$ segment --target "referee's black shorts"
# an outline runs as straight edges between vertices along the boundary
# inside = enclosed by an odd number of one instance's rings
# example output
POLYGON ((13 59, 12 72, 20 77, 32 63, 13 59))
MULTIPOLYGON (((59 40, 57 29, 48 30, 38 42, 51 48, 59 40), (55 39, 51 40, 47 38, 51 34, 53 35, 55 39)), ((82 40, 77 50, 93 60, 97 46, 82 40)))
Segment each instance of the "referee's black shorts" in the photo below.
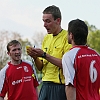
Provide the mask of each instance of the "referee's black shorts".
POLYGON ((65 84, 61 84, 50 82, 43 82, 39 95, 39 100, 67 100, 65 92, 65 84))

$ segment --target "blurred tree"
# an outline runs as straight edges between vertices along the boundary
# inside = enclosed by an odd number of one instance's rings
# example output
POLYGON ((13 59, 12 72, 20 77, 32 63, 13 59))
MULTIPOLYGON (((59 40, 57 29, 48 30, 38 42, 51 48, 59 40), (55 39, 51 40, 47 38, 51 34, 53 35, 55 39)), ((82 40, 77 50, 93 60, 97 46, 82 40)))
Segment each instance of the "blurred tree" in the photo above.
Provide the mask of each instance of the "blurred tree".
POLYGON ((87 43, 90 47, 94 49, 99 53, 100 53, 100 38, 99 40, 100 34, 100 30, 98 29, 93 25, 89 25, 87 21, 86 24, 88 25, 89 33, 87 43))
POLYGON ((100 30, 95 30, 97 31, 90 32, 88 38, 88 44, 91 48, 95 49, 99 54, 100 52, 100 38, 99 40, 100 34, 100 30))
POLYGON ((35 45, 37 47, 41 48, 42 43, 43 39, 46 34, 41 32, 40 33, 36 33, 32 38, 33 45, 35 45))
POLYGON ((20 42, 22 46, 22 59, 25 60, 31 60, 31 57, 27 55, 26 48, 27 45, 32 46, 31 42, 27 39, 23 40, 20 41, 20 42))

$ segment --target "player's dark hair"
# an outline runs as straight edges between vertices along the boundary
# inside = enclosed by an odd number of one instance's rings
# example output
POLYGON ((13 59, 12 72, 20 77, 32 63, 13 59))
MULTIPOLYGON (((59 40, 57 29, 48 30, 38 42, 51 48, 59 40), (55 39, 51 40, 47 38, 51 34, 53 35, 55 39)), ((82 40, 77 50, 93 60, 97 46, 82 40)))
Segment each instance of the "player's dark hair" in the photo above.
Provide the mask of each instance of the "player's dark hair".
POLYGON ((8 53, 10 50, 9 46, 10 48, 10 46, 20 44, 21 46, 21 43, 20 42, 16 40, 14 40, 10 41, 7 45, 7 49, 8 53))
POLYGON ((73 35, 74 41, 76 45, 85 45, 87 41, 88 32, 88 28, 84 21, 83 21, 79 19, 75 19, 75 20, 70 21, 68 25, 68 34, 70 34, 70 31, 73 35))

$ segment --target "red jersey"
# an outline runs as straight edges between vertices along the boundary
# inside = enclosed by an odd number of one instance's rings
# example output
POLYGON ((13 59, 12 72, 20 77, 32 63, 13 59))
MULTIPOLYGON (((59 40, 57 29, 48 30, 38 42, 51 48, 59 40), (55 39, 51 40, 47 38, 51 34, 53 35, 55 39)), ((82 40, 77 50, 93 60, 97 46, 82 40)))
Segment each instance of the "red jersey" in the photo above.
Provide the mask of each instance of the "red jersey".
POLYGON ((8 93, 8 100, 38 100, 37 96, 36 87, 38 86, 38 82, 34 74, 34 70, 32 69, 32 65, 26 62, 22 61, 22 63, 18 65, 13 65, 9 62, 0 72, 0 96, 5 97, 5 94, 8 93))
POLYGON ((76 89, 76 100, 100 100, 99 92, 100 84, 100 55, 90 48, 86 46, 76 46, 72 48, 69 52, 64 55, 62 60, 63 68, 63 73, 65 77, 65 85, 68 85, 70 82, 76 89))

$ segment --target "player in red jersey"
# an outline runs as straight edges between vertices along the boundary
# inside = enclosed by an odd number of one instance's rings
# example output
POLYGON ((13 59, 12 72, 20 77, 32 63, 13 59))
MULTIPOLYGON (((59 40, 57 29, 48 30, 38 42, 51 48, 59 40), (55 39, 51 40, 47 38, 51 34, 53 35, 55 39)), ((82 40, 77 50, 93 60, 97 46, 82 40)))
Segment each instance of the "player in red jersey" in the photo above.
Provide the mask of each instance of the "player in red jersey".
POLYGON ((4 98, 7 92, 8 98, 8 100, 38 100, 38 97, 36 87, 38 86, 38 82, 36 77, 35 77, 36 75, 35 70, 33 65, 32 67, 32 64, 21 60, 21 56, 22 50, 21 44, 16 40, 12 40, 12 41, 8 43, 7 48, 8 52, 7 52, 11 59, 10 63, 9 61, 8 63, 0 72, 0 100, 4 100, 4 98))
POLYGON ((84 21, 77 19, 70 21, 68 25, 68 41, 70 45, 71 43, 73 47, 71 48, 69 52, 66 53, 63 57, 62 61, 63 69, 63 73, 65 77, 65 83, 66 87, 65 89, 67 97, 67 100, 100 100, 99 94, 100 82, 100 55, 94 50, 87 46, 86 45, 88 33, 88 28, 84 21))

